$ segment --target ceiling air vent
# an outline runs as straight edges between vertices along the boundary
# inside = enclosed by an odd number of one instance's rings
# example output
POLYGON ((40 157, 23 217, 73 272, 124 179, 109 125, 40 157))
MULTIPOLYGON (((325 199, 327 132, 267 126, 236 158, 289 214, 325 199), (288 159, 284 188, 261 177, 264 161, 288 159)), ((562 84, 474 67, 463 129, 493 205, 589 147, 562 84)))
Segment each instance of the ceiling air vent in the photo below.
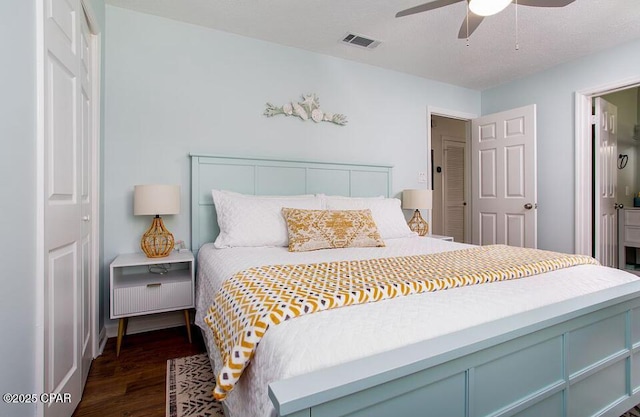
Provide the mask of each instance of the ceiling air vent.
POLYGON ((369 49, 373 49, 380 45, 381 41, 377 41, 363 36, 352 33, 348 33, 341 41, 342 42, 351 45, 363 48, 369 49))

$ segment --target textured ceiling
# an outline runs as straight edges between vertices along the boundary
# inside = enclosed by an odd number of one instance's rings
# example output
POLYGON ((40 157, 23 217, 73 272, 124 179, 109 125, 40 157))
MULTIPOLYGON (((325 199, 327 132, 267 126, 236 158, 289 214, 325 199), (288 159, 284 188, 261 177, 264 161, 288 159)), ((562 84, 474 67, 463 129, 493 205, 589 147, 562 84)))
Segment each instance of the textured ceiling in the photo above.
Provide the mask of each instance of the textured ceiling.
POLYGON ((242 35, 412 74, 426 78, 479 90, 489 88, 640 37, 640 0, 578 0, 563 8, 538 8, 518 6, 518 28, 519 50, 515 50, 516 32, 516 7, 513 3, 501 13, 487 18, 471 37, 469 45, 456 37, 466 11, 466 3, 462 2, 432 11, 402 18, 394 18, 396 12, 426 2, 419 0, 106 0, 109 4, 242 35), (348 32, 355 32, 383 42, 375 50, 368 50, 342 44, 338 42, 348 32))

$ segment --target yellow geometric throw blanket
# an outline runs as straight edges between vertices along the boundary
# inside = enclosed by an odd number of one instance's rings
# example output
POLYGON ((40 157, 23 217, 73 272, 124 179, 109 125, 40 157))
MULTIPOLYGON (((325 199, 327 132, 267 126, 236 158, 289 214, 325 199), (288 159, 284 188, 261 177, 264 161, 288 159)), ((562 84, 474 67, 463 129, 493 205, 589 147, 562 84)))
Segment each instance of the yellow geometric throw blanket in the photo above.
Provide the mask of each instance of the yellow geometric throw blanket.
POLYGON ((252 358, 259 343, 268 328, 285 320, 319 311, 420 293, 477 284, 520 278, 582 264, 598 264, 592 257, 497 245, 492 245, 433 254, 399 257, 293 265, 274 265, 251 268, 237 273, 230 279, 224 282, 207 314, 205 320, 212 330, 223 361, 223 366, 217 377, 214 397, 222 401, 233 388, 252 358))

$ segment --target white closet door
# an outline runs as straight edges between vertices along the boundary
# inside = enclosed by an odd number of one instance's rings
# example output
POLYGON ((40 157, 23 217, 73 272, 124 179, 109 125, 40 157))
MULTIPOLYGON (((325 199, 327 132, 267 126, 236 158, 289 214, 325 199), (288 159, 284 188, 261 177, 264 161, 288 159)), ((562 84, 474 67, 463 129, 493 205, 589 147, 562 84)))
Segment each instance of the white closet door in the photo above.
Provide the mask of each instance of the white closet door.
POLYGON ((44 193, 43 197, 44 269, 44 392, 68 395, 71 400, 42 405, 46 417, 67 417, 71 415, 81 399, 83 383, 83 368, 88 369, 92 352, 90 319, 92 306, 90 299, 90 274, 92 237, 89 226, 84 227, 83 222, 83 211, 90 212, 92 203, 90 199, 91 167, 89 163, 92 153, 90 136, 91 110, 91 83, 89 77, 89 67, 85 64, 89 50, 85 17, 79 0, 44 0, 43 5, 43 97, 43 153, 44 193), (83 365, 83 352, 91 351, 83 365))

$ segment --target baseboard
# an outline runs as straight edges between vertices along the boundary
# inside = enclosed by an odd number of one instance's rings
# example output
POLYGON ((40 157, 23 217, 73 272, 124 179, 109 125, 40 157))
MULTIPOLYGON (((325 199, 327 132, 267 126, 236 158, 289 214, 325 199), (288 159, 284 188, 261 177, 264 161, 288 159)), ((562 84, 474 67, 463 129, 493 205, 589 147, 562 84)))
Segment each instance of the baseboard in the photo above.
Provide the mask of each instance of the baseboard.
MULTIPOLYGON (((183 310, 174 312, 162 313, 144 316, 133 317, 129 318, 127 329, 127 334, 134 334, 174 327, 185 326, 183 310)), ((112 321, 105 324, 107 338, 117 337, 118 325, 118 321, 112 321)))

